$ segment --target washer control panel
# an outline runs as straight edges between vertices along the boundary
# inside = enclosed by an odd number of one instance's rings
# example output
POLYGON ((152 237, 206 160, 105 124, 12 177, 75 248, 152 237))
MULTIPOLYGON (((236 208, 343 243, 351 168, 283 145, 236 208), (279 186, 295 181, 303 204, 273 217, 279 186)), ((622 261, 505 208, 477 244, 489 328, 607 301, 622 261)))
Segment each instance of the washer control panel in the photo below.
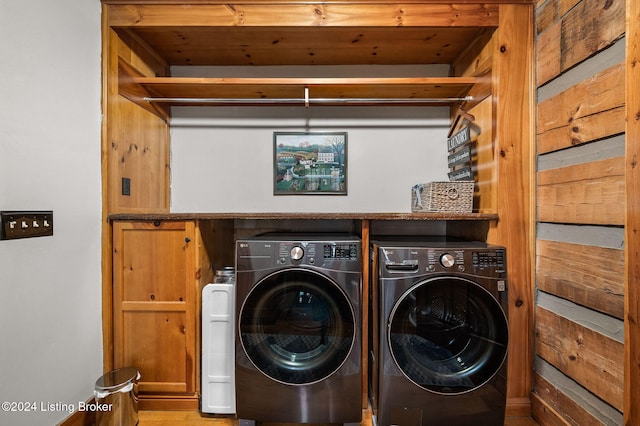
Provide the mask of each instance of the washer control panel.
POLYGON ((406 247, 380 247, 380 273, 384 275, 397 274, 451 273, 455 273, 481 275, 489 277, 503 277, 506 273, 506 263, 505 248, 496 246, 484 245, 484 247, 455 248, 439 247, 435 248, 429 247, 420 247, 416 248, 406 247))

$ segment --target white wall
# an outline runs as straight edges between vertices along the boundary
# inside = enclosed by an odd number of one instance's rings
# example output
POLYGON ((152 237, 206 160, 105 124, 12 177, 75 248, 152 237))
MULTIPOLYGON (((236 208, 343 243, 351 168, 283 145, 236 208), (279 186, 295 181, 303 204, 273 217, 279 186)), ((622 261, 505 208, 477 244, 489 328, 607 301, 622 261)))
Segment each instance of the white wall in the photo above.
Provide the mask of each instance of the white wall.
POLYGON ((414 184, 447 179, 447 157, 446 140, 449 121, 447 107, 320 107, 307 109, 299 107, 173 108, 171 177, 172 212, 407 212, 411 211, 410 190, 414 184), (273 195, 273 134, 277 131, 348 131, 347 173, 348 195, 273 195))
POLYGON ((0 171, 0 210, 54 210, 54 236, 0 242, 0 402, 32 402, 35 412, 8 412, 0 409, 0 425, 38 425, 55 424, 69 415, 59 404, 77 404, 92 396, 95 381, 102 372, 101 291, 100 78, 100 2, 96 0, 36 0, 28 1, 0 0, 0 171))
MULTIPOLYGON (((448 179, 446 142, 449 120, 449 107, 360 107, 350 106, 330 107, 313 105, 308 109, 301 106, 263 107, 174 107, 172 111, 171 212, 407 212, 411 210, 410 190, 414 184, 448 179), (273 195, 273 132, 348 131, 348 164, 347 169, 348 195, 273 195)), ((418 65, 372 66, 353 66, 173 67, 172 75, 178 77, 426 77, 446 76, 450 68, 445 65, 418 65)))

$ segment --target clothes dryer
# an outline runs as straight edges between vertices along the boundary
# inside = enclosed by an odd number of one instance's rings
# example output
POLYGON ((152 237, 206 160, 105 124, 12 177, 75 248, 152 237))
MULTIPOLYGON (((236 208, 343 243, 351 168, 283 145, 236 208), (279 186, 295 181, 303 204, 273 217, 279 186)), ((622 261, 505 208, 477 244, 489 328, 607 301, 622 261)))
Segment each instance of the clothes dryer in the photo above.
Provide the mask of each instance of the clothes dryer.
POLYGON ((238 330, 236 338, 236 391, 237 415, 243 425, 257 421, 291 423, 330 423, 359 424, 362 416, 361 333, 361 292, 362 260, 360 239, 350 236, 280 234, 236 241, 237 300, 238 330))
POLYGON ((380 426, 466 425, 503 426, 505 417, 508 328, 507 314, 506 259, 505 248, 474 242, 457 242, 436 239, 424 241, 377 241, 372 243, 370 357, 370 392, 375 423, 380 426))

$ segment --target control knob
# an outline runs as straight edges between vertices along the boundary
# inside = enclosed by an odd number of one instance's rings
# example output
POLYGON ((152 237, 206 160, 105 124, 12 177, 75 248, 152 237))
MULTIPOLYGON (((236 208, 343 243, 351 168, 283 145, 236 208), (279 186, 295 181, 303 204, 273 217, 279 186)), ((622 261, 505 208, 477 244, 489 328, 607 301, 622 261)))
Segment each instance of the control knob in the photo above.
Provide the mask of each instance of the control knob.
POLYGON ((304 250, 302 247, 298 246, 294 246, 290 251, 290 256, 292 260, 297 261, 301 259, 304 255, 304 250))
POLYGON ((444 253, 440 258, 440 262, 442 266, 448 268, 452 267, 455 263, 455 259, 454 256, 448 253, 444 253))

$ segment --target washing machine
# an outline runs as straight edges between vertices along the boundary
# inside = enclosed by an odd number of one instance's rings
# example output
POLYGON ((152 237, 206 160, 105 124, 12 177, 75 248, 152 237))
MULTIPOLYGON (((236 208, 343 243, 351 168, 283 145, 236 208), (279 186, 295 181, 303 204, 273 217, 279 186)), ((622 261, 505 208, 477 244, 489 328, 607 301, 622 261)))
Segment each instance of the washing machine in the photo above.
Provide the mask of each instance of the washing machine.
POLYGON ((505 248, 477 242, 454 241, 441 238, 429 238, 419 241, 372 241, 370 302, 371 318, 369 342, 370 374, 369 389, 375 425, 383 426, 464 425, 503 426, 506 406, 508 321, 506 254, 505 248))
POLYGON ((288 423, 328 423, 359 424, 362 416, 361 333, 361 312, 362 250, 360 238, 347 235, 322 235, 269 234, 236 242, 237 335, 236 340, 236 402, 237 416, 241 424, 251 424, 257 421, 288 423))

